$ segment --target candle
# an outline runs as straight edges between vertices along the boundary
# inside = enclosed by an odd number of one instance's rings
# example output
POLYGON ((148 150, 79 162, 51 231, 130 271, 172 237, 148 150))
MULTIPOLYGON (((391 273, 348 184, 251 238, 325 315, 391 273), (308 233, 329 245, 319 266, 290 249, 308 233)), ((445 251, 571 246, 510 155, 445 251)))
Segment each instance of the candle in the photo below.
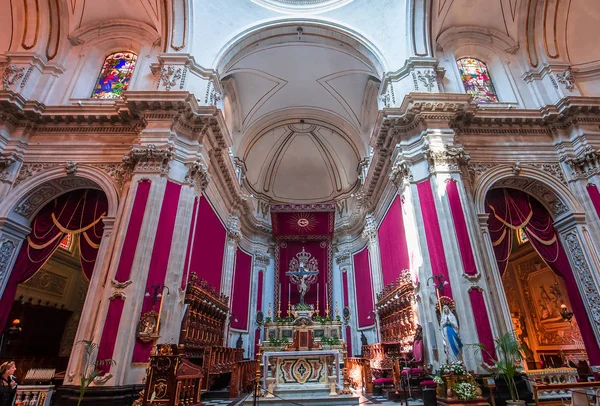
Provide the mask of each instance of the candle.
POLYGON ((279 289, 278 300, 280 306, 281 299, 282 301, 281 292, 281 282, 279 285, 279 289))
POLYGON ((319 301, 319 283, 317 283, 317 304, 319 301))
POLYGON ((325 287, 325 297, 324 299, 327 305, 328 308, 328 287, 326 282, 325 287))
POLYGON ((288 304, 291 304, 291 285, 292 284, 288 283, 288 304))

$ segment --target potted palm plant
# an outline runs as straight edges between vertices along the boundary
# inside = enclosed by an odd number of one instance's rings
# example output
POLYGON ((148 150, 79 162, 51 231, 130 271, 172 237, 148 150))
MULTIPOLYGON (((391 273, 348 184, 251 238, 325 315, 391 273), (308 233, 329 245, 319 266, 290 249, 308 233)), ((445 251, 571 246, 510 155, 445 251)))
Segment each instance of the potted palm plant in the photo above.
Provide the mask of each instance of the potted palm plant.
POLYGON ((511 331, 494 340, 496 349, 497 357, 495 358, 491 355, 483 344, 474 344, 478 349, 486 353, 493 361, 496 377, 503 377, 507 384, 511 400, 506 402, 509 405, 524 405, 525 401, 519 400, 517 387, 515 381, 515 377, 521 368, 522 354, 522 347, 513 331, 511 331))
POLYGON ((81 405, 86 392, 90 385, 96 377, 100 376, 102 372, 99 368, 110 365, 116 365, 115 361, 111 359, 103 360, 97 360, 92 363, 93 355, 98 349, 98 345, 90 340, 82 340, 81 343, 84 347, 85 351, 85 364, 80 379, 79 396, 77 406, 81 405))

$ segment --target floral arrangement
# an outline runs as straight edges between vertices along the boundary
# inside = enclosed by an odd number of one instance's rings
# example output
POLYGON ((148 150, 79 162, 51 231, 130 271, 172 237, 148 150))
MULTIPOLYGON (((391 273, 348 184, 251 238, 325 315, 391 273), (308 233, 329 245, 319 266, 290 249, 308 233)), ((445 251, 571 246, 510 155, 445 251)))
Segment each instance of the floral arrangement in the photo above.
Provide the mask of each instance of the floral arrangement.
POLYGON ((338 337, 322 337, 321 340, 322 343, 328 345, 339 345, 340 343, 340 341, 338 337))
POLYGON ((270 337, 269 340, 269 344, 272 346, 276 347, 280 347, 284 345, 289 343, 289 341, 287 338, 277 339, 273 337, 270 337))
POLYGON ((443 379, 440 376, 436 375, 434 377, 433 375, 433 380, 436 384, 440 385, 444 383, 443 379))
POLYGON ((467 382, 458 382, 451 387, 453 391, 459 400, 472 400, 477 398, 477 388, 474 384, 467 382))
POLYGON ((459 362, 454 362, 452 363, 444 364, 440 366, 440 374, 443 375, 447 374, 460 375, 464 375, 467 373, 463 364, 459 362))

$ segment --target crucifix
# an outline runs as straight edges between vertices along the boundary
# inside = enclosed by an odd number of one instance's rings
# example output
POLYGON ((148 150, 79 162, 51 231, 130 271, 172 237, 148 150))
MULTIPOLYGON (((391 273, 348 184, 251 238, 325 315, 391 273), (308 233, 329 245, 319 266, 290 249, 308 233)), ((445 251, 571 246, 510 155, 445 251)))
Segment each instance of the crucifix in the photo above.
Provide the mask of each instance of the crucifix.
POLYGON ((289 271, 285 273, 290 277, 290 281, 297 286, 298 290, 300 293, 300 304, 304 304, 304 298, 310 287, 310 286, 316 282, 318 273, 318 264, 316 258, 312 257, 310 253, 307 253, 303 247, 301 252, 295 255, 297 256, 291 260, 289 266, 289 271))

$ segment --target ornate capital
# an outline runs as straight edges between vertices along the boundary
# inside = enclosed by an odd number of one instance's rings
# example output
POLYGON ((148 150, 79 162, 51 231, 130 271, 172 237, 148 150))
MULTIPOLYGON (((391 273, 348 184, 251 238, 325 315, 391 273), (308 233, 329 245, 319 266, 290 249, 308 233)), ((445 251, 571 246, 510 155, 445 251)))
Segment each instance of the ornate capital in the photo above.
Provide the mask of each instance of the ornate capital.
POLYGON ((340 266, 352 265, 351 264, 352 260, 352 256, 350 252, 345 250, 339 253, 336 258, 336 263, 340 266))
POLYGON ((440 150, 433 150, 429 148, 425 151, 430 165, 430 172, 435 173, 440 171, 447 172, 460 172, 461 166, 467 165, 470 160, 470 157, 463 148, 451 148, 440 150))
POLYGON ((20 159, 16 153, 11 153, 13 154, 0 155, 0 179, 5 179, 8 175, 9 170, 12 165, 20 159))
POLYGON ((574 76, 570 67, 563 72, 556 75, 558 83, 562 84, 565 88, 567 90, 570 92, 574 91, 575 85, 575 80, 574 76))
POLYGON ((573 170, 573 176, 577 178, 587 178, 600 173, 600 152, 588 146, 576 157, 572 157, 568 158, 564 156, 561 159, 569 165, 573 170))
POLYGON ((263 268, 269 267, 268 266, 270 262, 270 258, 268 254, 264 252, 258 251, 256 251, 254 255, 254 265, 263 268))
POLYGON ((210 175, 204 163, 199 160, 195 161, 195 162, 187 164, 188 169, 188 173, 186 174, 185 181, 198 188, 202 193, 206 188, 210 180, 210 175))
POLYGON ((168 145, 159 148, 154 145, 150 145, 142 148, 134 148, 123 158, 123 162, 125 170, 130 172, 151 173, 157 172, 163 174, 167 174, 169 169, 169 162, 173 159, 175 155, 173 147, 168 145))
POLYGON ((363 238, 364 238, 370 241, 376 240, 378 236, 377 229, 377 224, 375 216, 372 214, 367 214, 366 218, 365 219, 365 226, 362 233, 363 238))
POLYGON ((407 181, 411 181, 413 178, 412 174, 410 170, 408 162, 399 154, 394 161, 392 167, 391 171, 389 175, 390 180, 399 188, 407 181))
POLYGON ((232 215, 229 221, 227 235, 229 239, 233 241, 237 244, 241 240, 242 236, 242 235, 239 224, 239 220, 238 216, 234 215, 232 215))

